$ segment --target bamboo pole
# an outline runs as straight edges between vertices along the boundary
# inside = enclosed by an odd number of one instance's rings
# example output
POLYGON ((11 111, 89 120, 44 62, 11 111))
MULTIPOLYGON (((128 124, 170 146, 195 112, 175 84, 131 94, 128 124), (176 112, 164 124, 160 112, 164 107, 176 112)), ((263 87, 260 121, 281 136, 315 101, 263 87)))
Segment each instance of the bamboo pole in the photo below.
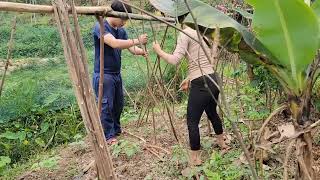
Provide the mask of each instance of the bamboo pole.
POLYGON ((100 26, 100 73, 99 82, 98 99, 98 110, 100 118, 101 118, 102 102, 103 93, 104 79, 104 37, 105 29, 103 21, 103 17, 102 16, 98 16, 97 18, 100 26))
POLYGON ((0 85, 0 98, 1 96, 3 87, 5 79, 6 73, 7 72, 11 57, 13 45, 14 40, 14 36, 16 29, 16 16, 15 16, 12 23, 12 29, 9 44, 8 42, 8 47, 7 60, 5 64, 5 68, 0 85))
MULTIPOLYGON (((40 13, 54 13, 53 6, 45 5, 36 5, 21 3, 4 2, 0 1, 0 11, 8 11, 19 12, 40 13)), ((77 14, 90 15, 94 15, 98 14, 107 16, 112 17, 127 18, 128 16, 126 13, 113 11, 110 6, 89 6, 85 7, 77 6, 75 7, 77 14)), ((144 15, 129 13, 130 18, 136 20, 158 21, 156 18, 145 15, 144 15)), ((166 17, 157 17, 160 19, 169 22, 175 22, 175 19, 166 17)), ((71 7, 68 7, 68 11, 71 15, 71 7)))

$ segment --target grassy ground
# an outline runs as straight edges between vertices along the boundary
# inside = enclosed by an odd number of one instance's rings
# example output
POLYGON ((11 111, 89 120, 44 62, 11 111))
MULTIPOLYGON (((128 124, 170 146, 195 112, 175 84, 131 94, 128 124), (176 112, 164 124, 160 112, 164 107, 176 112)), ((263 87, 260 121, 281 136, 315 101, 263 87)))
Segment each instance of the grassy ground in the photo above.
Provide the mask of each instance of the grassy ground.
MULTIPOLYGON (((53 22, 52 17, 39 15, 31 21, 31 14, 17 16, 17 28, 14 40, 13 58, 9 67, 9 71, 5 81, 3 92, 0 102, 0 174, 12 165, 13 167, 18 163, 25 163, 30 157, 34 156, 43 151, 64 143, 72 142, 84 136, 84 127, 75 98, 62 52, 59 35, 53 22)), ((143 57, 133 56, 127 50, 123 51, 122 72, 124 84, 125 88, 133 95, 144 88, 147 80, 146 77, 147 72, 146 61, 143 57)), ((1 11, 0 16, 4 21, 0 21, 0 78, 2 78, 4 64, 7 52, 7 43, 10 38, 12 13, 2 13, 1 11)), ((90 74, 92 73, 93 65, 93 47, 91 30, 95 22, 94 18, 88 17, 80 17, 80 24, 84 42, 87 52, 89 62, 90 74)), ((141 24, 128 24, 127 28, 130 38, 134 38, 134 27, 141 24)), ((170 37, 167 48, 171 49, 174 44, 175 38, 170 37)), ((155 60, 155 55, 151 52, 150 57, 151 62, 155 60)), ((151 37, 151 28, 146 26, 146 30, 151 37)), ((124 115, 124 119, 128 119, 131 115, 124 115)), ((130 105, 124 110, 130 112, 130 105)), ((164 33, 158 33, 159 36, 164 33)), ((170 35, 174 34, 170 31, 170 35)))

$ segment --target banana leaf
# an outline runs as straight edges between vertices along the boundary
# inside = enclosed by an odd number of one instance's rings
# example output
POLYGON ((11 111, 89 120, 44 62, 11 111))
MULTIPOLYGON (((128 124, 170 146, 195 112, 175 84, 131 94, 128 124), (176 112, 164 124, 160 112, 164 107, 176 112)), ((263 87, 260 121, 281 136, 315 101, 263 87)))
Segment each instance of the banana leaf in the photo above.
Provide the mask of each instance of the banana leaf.
MULTIPOLYGON (((316 0, 311 6, 314 12, 317 16, 318 22, 319 27, 320 25, 320 0, 316 0)), ((319 41, 320 42, 320 32, 318 37, 319 41)), ((320 47, 320 43, 319 44, 320 47)))
MULTIPOLYGON (((164 13, 168 15, 173 17, 177 17, 185 14, 189 12, 187 7, 183 0, 149 0, 149 1, 155 8, 164 13)), ((201 5, 205 5, 206 4, 200 1, 190 0, 188 0, 188 3, 191 9, 195 8, 201 5)))
MULTIPOLYGON (((240 33, 245 41, 255 53, 261 56, 270 57, 269 59, 264 59, 267 61, 274 61, 272 62, 266 62, 269 64, 276 64, 278 62, 268 49, 264 48, 263 44, 255 38, 253 34, 250 32, 242 25, 230 17, 213 7, 198 0, 187 0, 188 4, 196 18, 197 18, 197 22, 201 29, 205 30, 209 34, 214 32, 214 29, 218 27, 220 29, 221 37, 220 41, 226 48, 232 51, 240 51, 234 44, 236 43, 233 41, 229 41, 240 33)), ((164 13, 174 17, 178 16, 183 15, 189 12, 184 0, 178 0, 174 1, 170 0, 150 0, 150 2, 155 8, 164 13)), ((187 25, 192 28, 195 28, 193 19, 190 14, 186 18, 183 23, 187 25)))
POLYGON ((234 8, 233 10, 237 12, 243 16, 244 18, 248 19, 252 19, 253 18, 253 14, 250 13, 246 11, 239 8, 234 8))
POLYGON ((301 0, 270 0, 266 1, 256 0, 247 0, 248 3, 254 7, 253 29, 256 36, 265 46, 267 48, 275 55, 278 62, 284 70, 290 81, 293 81, 290 88, 298 95, 302 93, 306 84, 306 78, 308 77, 307 70, 309 66, 314 60, 319 44, 319 27, 317 17, 313 10, 301 0))

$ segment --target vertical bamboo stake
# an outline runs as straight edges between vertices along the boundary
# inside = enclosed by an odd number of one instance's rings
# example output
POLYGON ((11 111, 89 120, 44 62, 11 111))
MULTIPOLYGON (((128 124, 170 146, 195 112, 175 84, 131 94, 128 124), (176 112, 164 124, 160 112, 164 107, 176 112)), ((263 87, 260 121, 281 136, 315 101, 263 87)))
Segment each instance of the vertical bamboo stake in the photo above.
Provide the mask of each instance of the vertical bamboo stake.
POLYGON ((102 102, 103 93, 104 79, 104 36, 105 30, 103 21, 103 17, 102 16, 98 16, 98 19, 97 17, 100 27, 100 71, 99 84, 98 101, 98 110, 100 118, 101 118, 102 102))
POLYGON ((12 23, 12 29, 9 43, 8 43, 7 60, 5 64, 5 68, 3 76, 1 81, 0 90, 0 98, 1 96, 3 87, 5 79, 6 73, 7 72, 11 57, 13 45, 15 30, 16 32, 16 16, 15 16, 12 23))
POLYGON ((154 108, 152 108, 152 119, 153 129, 154 143, 155 145, 157 143, 156 138, 156 130, 155 119, 154 108))

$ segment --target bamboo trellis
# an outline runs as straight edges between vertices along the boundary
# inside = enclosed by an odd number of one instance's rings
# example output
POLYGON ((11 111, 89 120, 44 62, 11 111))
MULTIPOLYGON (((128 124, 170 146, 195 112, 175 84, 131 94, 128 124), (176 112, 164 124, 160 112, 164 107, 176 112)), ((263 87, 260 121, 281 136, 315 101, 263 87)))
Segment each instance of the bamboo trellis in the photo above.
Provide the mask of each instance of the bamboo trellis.
MULTIPOLYGON (((22 3, 20 3, 4 2, 0 1, 0 11, 24 12, 35 13, 54 13, 54 8, 53 6, 43 5, 34 5, 22 3)), ((113 11, 110 6, 85 6, 87 7, 81 6, 75 6, 75 11, 76 9, 77 14, 88 15, 96 15, 98 14, 111 17, 128 17, 127 13, 113 11)), ((175 22, 175 19, 166 17, 156 17, 156 18, 145 15, 144 15, 129 13, 130 18, 137 20, 158 21, 158 19, 160 19, 169 22, 175 22)), ((65 6, 67 7, 66 11, 71 14, 71 7, 69 6, 65 6)))

